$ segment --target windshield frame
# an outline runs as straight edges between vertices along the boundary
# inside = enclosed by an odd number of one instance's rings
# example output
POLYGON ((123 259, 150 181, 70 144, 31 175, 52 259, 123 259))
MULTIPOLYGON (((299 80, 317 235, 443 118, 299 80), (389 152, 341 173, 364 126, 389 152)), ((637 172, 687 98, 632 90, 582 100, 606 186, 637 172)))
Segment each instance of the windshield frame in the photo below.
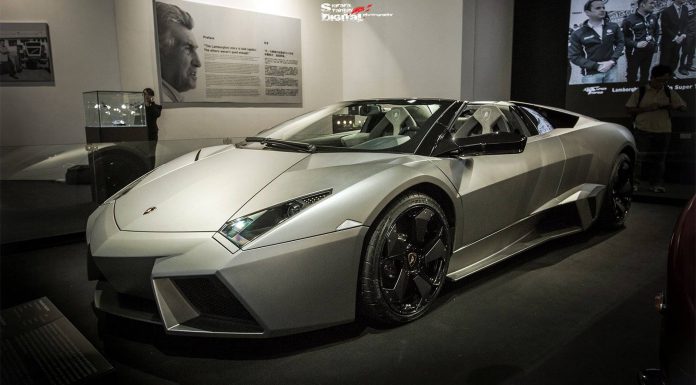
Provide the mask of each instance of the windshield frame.
MULTIPOLYGON (((310 144, 315 146, 316 152, 361 152, 394 153, 416 154, 423 143, 442 116, 458 100, 448 99, 423 98, 395 99, 368 99, 345 101, 334 103, 292 118, 268 129, 259 132, 255 137, 310 144), (324 135, 307 141, 297 139, 293 137, 311 125, 329 116, 334 116, 335 112, 341 109, 362 104, 373 104, 399 106, 428 105, 439 105, 438 109, 431 114, 426 120, 421 122, 416 133, 409 139, 404 142, 388 148, 357 148, 341 146, 317 144, 313 140, 320 140, 324 135)), ((243 148, 260 148, 264 147, 257 143, 246 142, 243 148)), ((341 132, 331 134, 327 134, 326 137, 333 135, 340 137, 341 132)), ((280 148, 266 147, 272 150, 284 150, 280 148)))

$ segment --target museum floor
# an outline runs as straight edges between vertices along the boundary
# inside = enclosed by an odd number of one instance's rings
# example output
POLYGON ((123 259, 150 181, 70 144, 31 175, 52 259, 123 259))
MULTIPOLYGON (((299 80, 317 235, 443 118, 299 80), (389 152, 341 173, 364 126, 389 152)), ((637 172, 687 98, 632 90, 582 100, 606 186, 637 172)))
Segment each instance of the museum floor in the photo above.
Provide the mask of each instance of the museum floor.
POLYGON ((116 368, 94 382, 101 384, 426 384, 634 384, 638 369, 657 366, 660 316, 653 309, 653 297, 664 285, 668 242, 681 206, 635 202, 625 228, 610 232, 594 231, 551 242, 461 282, 447 284, 433 311, 418 322, 392 329, 379 329, 356 323, 316 332, 270 340, 199 339, 167 336, 157 327, 110 317, 99 320, 90 306, 95 283, 86 281, 85 244, 80 242, 3 255, 1 259, 2 309, 46 295, 116 368))

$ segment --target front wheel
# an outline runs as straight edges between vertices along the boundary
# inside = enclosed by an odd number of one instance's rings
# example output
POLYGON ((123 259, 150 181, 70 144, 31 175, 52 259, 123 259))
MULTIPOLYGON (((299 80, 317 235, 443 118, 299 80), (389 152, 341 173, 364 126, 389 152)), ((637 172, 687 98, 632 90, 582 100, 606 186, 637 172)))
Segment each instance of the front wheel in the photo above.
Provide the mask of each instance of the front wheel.
POLYGON ((451 251, 450 231, 446 216, 438 203, 430 197, 421 193, 409 193, 394 201, 376 223, 374 230, 369 236, 369 240, 361 267, 358 301, 360 313, 369 319, 384 324, 399 324, 413 321, 426 313, 442 288, 445 280, 451 251))
POLYGON ((608 183, 599 217, 599 223, 602 227, 609 228, 614 228, 623 226, 631 205, 633 189, 633 164, 630 158, 625 154, 620 154, 615 161, 610 179, 608 183))

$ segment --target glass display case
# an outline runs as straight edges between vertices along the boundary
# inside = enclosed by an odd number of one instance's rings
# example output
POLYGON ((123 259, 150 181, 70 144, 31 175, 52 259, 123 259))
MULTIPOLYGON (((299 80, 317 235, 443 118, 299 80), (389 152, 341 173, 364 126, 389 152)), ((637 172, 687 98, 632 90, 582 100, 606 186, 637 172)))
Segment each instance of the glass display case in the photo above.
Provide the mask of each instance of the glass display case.
POLYGON ((92 91, 83 93, 83 101, 85 112, 86 127, 146 127, 144 99, 142 92, 115 91, 92 91))
POLYGON ((83 93, 83 105, 85 112, 85 130, 87 143, 103 143, 137 141, 148 141, 148 135, 143 92, 127 91, 90 91, 83 93))

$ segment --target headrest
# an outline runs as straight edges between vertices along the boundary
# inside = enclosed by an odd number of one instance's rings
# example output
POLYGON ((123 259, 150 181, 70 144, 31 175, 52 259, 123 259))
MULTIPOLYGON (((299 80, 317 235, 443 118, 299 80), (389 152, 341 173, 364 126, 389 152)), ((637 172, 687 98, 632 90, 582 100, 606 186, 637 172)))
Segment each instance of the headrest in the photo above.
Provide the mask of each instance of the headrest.
POLYGON ((359 111, 360 115, 364 116, 369 115, 376 114, 381 112, 381 109, 379 105, 361 105, 359 111))
POLYGON ((421 123, 425 122, 432 114, 427 106, 421 105, 411 105, 409 106, 405 106, 405 108, 416 122, 421 123))
POLYGON ((407 111, 406 111, 404 107, 393 107, 386 115, 388 120, 396 127, 400 127, 400 125, 409 115, 407 111))

